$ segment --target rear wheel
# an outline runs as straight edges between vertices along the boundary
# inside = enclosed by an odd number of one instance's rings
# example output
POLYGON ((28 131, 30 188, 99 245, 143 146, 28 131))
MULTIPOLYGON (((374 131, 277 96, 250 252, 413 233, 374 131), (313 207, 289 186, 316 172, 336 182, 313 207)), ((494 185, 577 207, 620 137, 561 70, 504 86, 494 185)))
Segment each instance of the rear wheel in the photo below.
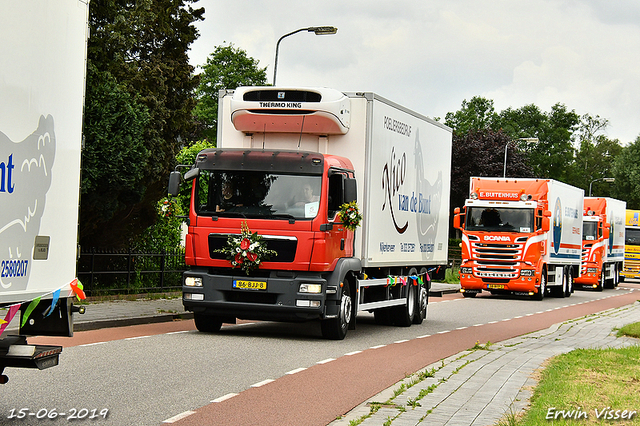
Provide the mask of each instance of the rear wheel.
POLYGON ((201 332, 209 333, 218 332, 221 328, 223 322, 221 318, 214 316, 194 313, 194 321, 197 329, 201 332))
POLYGON ((352 316, 352 301, 348 282, 345 281, 342 289, 342 293, 339 310, 337 317, 324 320, 321 323, 321 329, 323 337, 332 340, 343 340, 346 336, 352 316))
POLYGON ((406 304, 405 305, 392 308, 392 319, 395 325, 403 327, 409 327, 413 322, 417 310, 416 306, 418 297, 418 287, 411 284, 407 284, 406 304))
POLYGON ((413 320, 413 324, 421 324, 425 320, 427 316, 428 298, 428 292, 425 286, 418 285, 418 297, 416 301, 416 311, 413 320))

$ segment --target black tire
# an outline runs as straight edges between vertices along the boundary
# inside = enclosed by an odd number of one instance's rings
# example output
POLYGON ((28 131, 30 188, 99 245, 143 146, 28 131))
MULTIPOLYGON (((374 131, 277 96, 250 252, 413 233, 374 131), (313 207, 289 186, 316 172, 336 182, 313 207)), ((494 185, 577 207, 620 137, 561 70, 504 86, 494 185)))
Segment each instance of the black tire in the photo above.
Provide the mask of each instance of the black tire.
POLYGON ((416 311, 413 320, 412 324, 421 324, 425 320, 427 316, 428 300, 428 291, 426 286, 417 286, 418 290, 418 296, 416 302, 416 311))
POLYGON ((595 290, 600 292, 604 290, 606 283, 605 274, 605 270, 604 265, 601 272, 601 275, 598 283, 595 290))
POLYGON ((390 308, 383 308, 381 309, 377 309, 373 311, 375 323, 379 325, 392 325, 390 308))
POLYGON ((353 314, 353 308, 350 290, 348 282, 345 281, 343 286, 339 310, 337 317, 324 320, 321 323, 321 331, 324 338, 332 340, 343 340, 346 336, 353 314))
POLYGON ((530 297, 535 300, 542 301, 544 298, 546 290, 547 284, 547 278, 546 269, 543 269, 541 276, 540 286, 539 289, 538 293, 537 293, 530 297))
POLYGON ((472 292, 474 293, 464 292, 463 295, 466 298, 475 298, 477 294, 478 293, 472 292))
POLYGON ((614 286, 612 287, 617 288, 621 280, 620 272, 619 268, 617 264, 615 264, 614 267, 614 280, 613 282, 614 286))
POLYGON ((573 292, 573 272, 572 267, 567 267, 567 285, 566 289, 565 294, 566 297, 570 297, 573 292))
POLYGON ((196 327, 200 332, 209 333, 214 333, 220 331, 223 321, 219 317, 201 314, 194 313, 194 320, 196 327))
POLYGON ((551 291, 554 297, 560 298, 564 298, 566 295, 566 290, 568 286, 567 281, 567 266, 563 267, 562 283, 560 287, 557 286, 553 287, 551 291))
POLYGON ((410 327, 417 312, 416 302, 418 295, 418 287, 411 284, 407 284, 406 304, 392 308, 391 314, 394 325, 402 327, 410 327))

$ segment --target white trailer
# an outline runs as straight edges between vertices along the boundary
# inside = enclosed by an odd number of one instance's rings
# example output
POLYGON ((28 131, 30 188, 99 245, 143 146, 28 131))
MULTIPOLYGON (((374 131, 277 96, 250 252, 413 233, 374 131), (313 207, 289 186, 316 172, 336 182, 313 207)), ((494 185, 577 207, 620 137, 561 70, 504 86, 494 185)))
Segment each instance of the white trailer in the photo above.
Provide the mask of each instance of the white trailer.
POLYGON ((81 139, 88 29, 88 1, 74 0, 25 0, 0 3, 0 140, 0 288, 0 306, 7 308, 5 321, 13 319, 20 327, 20 336, 8 336, 3 324, 3 338, 0 342, 0 373, 7 367, 29 367, 46 368, 58 364, 59 347, 27 345, 25 335, 68 335, 72 332, 71 295, 78 291, 76 273, 81 139))
MULTIPOLYGON (((234 214, 248 213, 243 217, 235 218, 224 213, 201 211, 215 217, 214 221, 201 219, 196 205, 192 205, 187 243, 187 262, 194 266, 185 276, 190 284, 197 277, 203 288, 183 287, 186 309, 193 310, 196 316, 213 318, 217 326, 222 318, 320 319, 327 324, 337 321, 340 332, 324 334, 343 339, 347 324, 355 325, 350 311, 374 311, 377 319, 407 326, 422 321, 426 315, 429 282, 428 273, 444 275, 448 259, 448 231, 452 132, 448 127, 375 94, 367 92, 342 92, 328 88, 270 87, 243 87, 220 93, 217 149, 200 153, 190 177, 223 169, 223 157, 239 149, 246 153, 246 160, 234 165, 263 174, 279 167, 270 195, 254 207, 269 206, 270 210, 262 216, 250 216, 247 203, 234 214), (289 262, 265 262, 260 267, 261 273, 277 275, 283 270, 313 274, 322 289, 315 301, 301 300, 295 282, 300 279, 296 272, 290 273, 292 284, 278 293, 276 306, 264 306, 254 302, 240 305, 237 298, 244 301, 242 292, 225 293, 233 303, 218 299, 225 291, 224 276, 235 273, 222 269, 229 264, 209 256, 215 235, 225 236, 245 220, 251 229, 276 239, 296 241, 296 248, 289 262), (265 159, 281 157, 280 152, 303 154, 302 159, 314 157, 319 168, 323 163, 326 170, 316 172, 319 198, 313 212, 299 213, 287 207, 284 198, 292 198, 298 190, 294 184, 281 194, 272 195, 282 183, 298 173, 299 186, 308 179, 312 165, 289 167, 265 159), (341 205, 332 194, 334 175, 345 179, 336 182, 341 189, 357 181, 357 201, 364 220, 356 231, 345 231, 333 205, 341 205), (286 215, 292 219, 284 226, 275 220, 286 215), (264 162, 250 162, 252 157, 263 156, 264 162), (216 278, 206 273, 216 267, 216 278)), ((281 285, 255 278, 256 285, 268 289, 281 285)), ((228 166, 224 176, 234 175, 228 166)))

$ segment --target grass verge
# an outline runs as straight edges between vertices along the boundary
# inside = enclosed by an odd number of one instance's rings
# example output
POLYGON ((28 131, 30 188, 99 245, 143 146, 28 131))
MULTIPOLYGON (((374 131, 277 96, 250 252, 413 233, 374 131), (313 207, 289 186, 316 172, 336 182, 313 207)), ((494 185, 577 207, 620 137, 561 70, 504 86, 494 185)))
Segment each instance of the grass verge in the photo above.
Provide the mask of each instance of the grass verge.
POLYGON ((541 374, 541 378, 533 394, 531 407, 516 424, 522 426, 547 424, 560 425, 581 425, 610 424, 623 425, 640 424, 640 397, 640 346, 630 346, 622 349, 580 349, 552 358, 541 374))

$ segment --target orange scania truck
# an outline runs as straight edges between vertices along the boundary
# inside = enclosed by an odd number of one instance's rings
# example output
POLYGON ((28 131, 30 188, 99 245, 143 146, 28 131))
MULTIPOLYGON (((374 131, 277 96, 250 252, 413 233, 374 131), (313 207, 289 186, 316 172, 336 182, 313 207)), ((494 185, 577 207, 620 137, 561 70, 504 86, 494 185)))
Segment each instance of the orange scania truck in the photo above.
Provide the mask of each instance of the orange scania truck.
POLYGON ((460 272, 461 291, 465 297, 473 297, 485 290, 493 294, 506 293, 529 296, 541 301, 547 293, 560 297, 570 296, 573 291, 573 278, 580 275, 584 190, 550 179, 471 177, 470 195, 462 209, 455 208, 454 227, 462 231, 462 260, 460 272))
POLYGON ((613 288, 618 285, 624 259, 624 251, 625 231, 624 226, 626 202, 610 198, 600 197, 585 197, 584 201, 583 224, 582 261, 581 276, 575 279, 575 284, 585 287, 590 287, 600 291, 606 288, 613 288))

